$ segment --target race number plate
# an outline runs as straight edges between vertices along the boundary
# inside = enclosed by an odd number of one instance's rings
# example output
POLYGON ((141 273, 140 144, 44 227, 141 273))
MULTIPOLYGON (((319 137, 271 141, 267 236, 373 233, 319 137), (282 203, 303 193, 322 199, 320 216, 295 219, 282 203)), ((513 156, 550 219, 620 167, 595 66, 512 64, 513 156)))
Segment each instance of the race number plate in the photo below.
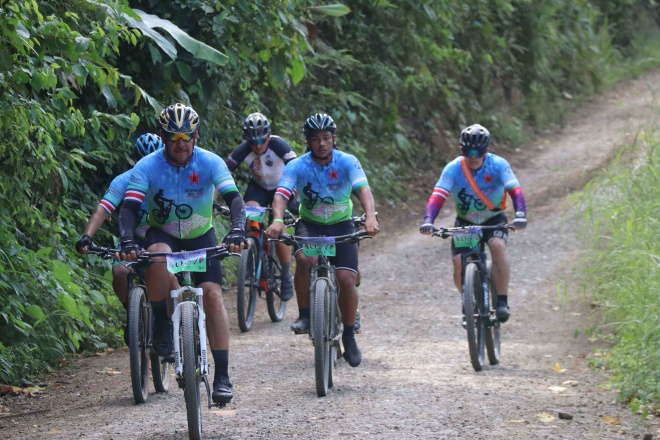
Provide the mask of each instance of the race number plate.
POLYGON ((474 248, 478 247, 480 241, 483 234, 482 228, 474 227, 476 228, 470 228, 463 231, 455 231, 452 238, 456 248, 474 248))
POLYGON ((302 240, 303 253, 308 256, 319 256, 321 255, 329 257, 334 257, 336 254, 336 246, 334 237, 309 237, 302 240))
POLYGON ((200 250, 196 251, 178 253, 175 255, 169 255, 166 257, 167 261, 167 270, 172 273, 186 272, 206 272, 206 250, 200 250))
POLYGON ((264 219, 266 214, 267 209, 264 207, 250 206, 246 206, 246 219, 254 221, 261 223, 264 219))

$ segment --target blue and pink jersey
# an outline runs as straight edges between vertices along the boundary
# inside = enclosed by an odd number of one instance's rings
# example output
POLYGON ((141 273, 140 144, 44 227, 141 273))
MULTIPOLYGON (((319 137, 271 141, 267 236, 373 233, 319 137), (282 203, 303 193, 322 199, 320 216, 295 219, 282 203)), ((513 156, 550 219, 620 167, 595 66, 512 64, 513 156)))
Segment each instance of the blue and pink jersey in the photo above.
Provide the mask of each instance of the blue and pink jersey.
POLYGON ((233 191, 239 191, 224 161, 218 155, 195 146, 191 160, 185 166, 174 166, 167 161, 164 155, 164 148, 141 159, 133 169, 125 196, 125 201, 147 202, 148 222, 150 226, 161 230, 171 236, 180 239, 191 239, 199 237, 211 229, 212 225, 214 192, 215 188, 223 196, 233 191))
POLYGON ((276 193, 288 200, 292 197, 295 189, 301 198, 300 211, 300 218, 320 225, 329 225, 351 219, 353 204, 351 200, 351 194, 368 185, 368 181, 359 161, 355 156, 333 149, 331 161, 326 165, 320 165, 313 160, 311 153, 307 153, 298 158, 293 160, 286 165, 276 193))
MULTIPOLYGON (((424 223, 433 223, 448 195, 452 195, 458 217, 475 224, 480 224, 497 215, 500 211, 490 211, 472 190, 461 166, 462 157, 458 157, 445 166, 429 200, 426 207, 424 223)), ((470 170, 475 181, 482 193, 497 207, 503 206, 507 191, 512 199, 515 211, 526 212, 525 202, 521 187, 508 162, 503 158, 491 153, 487 153, 482 166, 477 170, 470 170)))

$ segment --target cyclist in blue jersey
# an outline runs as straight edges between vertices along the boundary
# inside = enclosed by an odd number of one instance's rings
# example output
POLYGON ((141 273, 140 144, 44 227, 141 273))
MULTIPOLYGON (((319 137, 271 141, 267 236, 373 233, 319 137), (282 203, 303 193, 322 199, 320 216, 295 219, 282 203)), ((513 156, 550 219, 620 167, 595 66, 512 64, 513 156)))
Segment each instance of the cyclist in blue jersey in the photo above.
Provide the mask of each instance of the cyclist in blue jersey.
MULTIPOLYGON (((113 179, 108 189, 86 225, 82 238, 75 244, 76 250, 81 254, 86 254, 92 243, 92 238, 106 219, 112 215, 123 200, 131 173, 131 169, 113 179)), ((127 276, 129 271, 124 265, 118 263, 113 265, 112 273, 113 279, 112 283, 114 292, 124 307, 128 312, 127 300, 128 290, 127 276)), ((134 148, 134 157, 138 160, 147 155, 158 150, 163 146, 161 138, 156 134, 147 133, 137 139, 134 148)), ((142 244, 147 227, 146 203, 140 207, 140 217, 135 232, 136 240, 142 244)), ((124 340, 126 344, 128 339, 127 326, 124 327, 124 340)))
MULTIPOLYGON (((506 193, 510 195, 514 205, 515 217, 511 224, 516 229, 524 229, 527 223, 526 216, 526 205, 522 189, 509 164, 505 159, 489 152, 491 136, 488 130, 477 123, 464 129, 461 133, 459 139, 462 155, 446 165, 428 201, 423 222, 420 228, 420 233, 428 235, 432 234, 434 229, 433 223, 449 194, 453 197, 457 214, 455 226, 476 225, 495 225, 507 223, 507 219, 503 212, 506 206, 506 193)), ((507 230, 484 230, 483 234, 489 248, 493 264, 492 269, 493 282, 498 295, 496 307, 496 316, 502 322, 506 322, 510 316, 508 301, 508 288, 510 272, 510 265, 506 254, 507 230)), ((456 248, 452 241, 453 271, 454 283, 461 294, 461 276, 462 268, 461 253, 467 252, 470 248, 456 248)), ((465 327, 465 317, 462 323, 465 327)))
MULTIPOLYGON (((159 117, 164 148, 138 162, 133 169, 120 216, 120 230, 122 242, 122 259, 134 262, 139 248, 133 233, 140 205, 146 200, 149 214, 149 228, 146 233, 146 245, 149 252, 191 251, 217 245, 217 238, 212 225, 213 207, 216 190, 231 209, 231 230, 223 240, 231 252, 240 253, 244 247, 245 204, 224 161, 216 154, 196 146, 200 119, 194 108, 178 103, 169 106, 162 111, 159 117)), ((196 283, 202 289, 209 343, 215 364, 212 399, 216 403, 229 403, 233 396, 233 387, 228 375, 229 339, 229 324, 222 297, 222 276, 220 262, 216 259, 207 259, 207 271, 194 274, 196 283)), ((153 347, 161 357, 173 352, 172 324, 167 315, 166 302, 170 286, 166 264, 153 264, 146 270, 145 280, 155 316, 153 347)))
MULTIPOLYGON (((262 114, 258 112, 251 114, 245 119, 243 128, 244 140, 234 149, 226 160, 229 171, 234 172, 243 161, 250 167, 251 177, 243 197, 247 206, 271 206, 276 190, 286 164, 297 156, 296 154, 284 139, 271 133, 271 127, 267 118, 262 114)), ((288 246, 283 243, 277 243, 276 250, 278 258, 282 265, 281 286, 280 298, 284 301, 289 301, 293 296, 293 284, 290 271, 291 267, 291 252, 288 246)))
MULTIPOLYGON (((296 189, 301 196, 300 214, 295 236, 335 236, 354 233, 351 194, 356 194, 366 215, 365 231, 372 236, 378 233, 378 224, 375 214, 375 203, 365 174, 357 158, 336 149, 336 124, 328 114, 318 113, 306 119, 303 129, 307 144, 307 153, 286 165, 273 202, 274 220, 265 233, 271 238, 277 238, 284 230, 283 217, 285 205, 296 189)), ((352 367, 358 367, 363 356, 355 339, 355 326, 358 301, 356 278, 358 266, 358 244, 341 243, 336 245, 336 256, 329 259, 336 268, 336 277, 340 289, 339 302, 344 328, 342 339, 344 350, 343 356, 352 367)), ((310 324, 310 268, 316 258, 305 256, 301 249, 297 249, 294 281, 300 316, 291 326, 291 330, 298 334, 308 332, 310 324)))

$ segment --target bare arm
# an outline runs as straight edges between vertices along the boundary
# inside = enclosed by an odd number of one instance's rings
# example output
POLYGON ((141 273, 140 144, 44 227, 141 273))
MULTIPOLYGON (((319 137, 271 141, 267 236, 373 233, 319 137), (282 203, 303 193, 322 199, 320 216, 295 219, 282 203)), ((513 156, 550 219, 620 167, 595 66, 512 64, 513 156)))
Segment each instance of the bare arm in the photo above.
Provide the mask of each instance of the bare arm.
POLYGON ((368 234, 372 236, 376 235, 379 231, 378 224, 376 217, 375 208, 375 203, 370 189, 367 185, 358 190, 357 195, 359 200, 366 215, 365 229, 368 234))
POLYGON ((284 225, 282 221, 287 203, 287 200, 279 194, 275 194, 271 207, 272 209, 274 222, 268 227, 266 231, 266 235, 270 238, 278 238, 280 234, 285 230, 284 225), (275 221, 275 219, 279 219, 281 221, 275 221))

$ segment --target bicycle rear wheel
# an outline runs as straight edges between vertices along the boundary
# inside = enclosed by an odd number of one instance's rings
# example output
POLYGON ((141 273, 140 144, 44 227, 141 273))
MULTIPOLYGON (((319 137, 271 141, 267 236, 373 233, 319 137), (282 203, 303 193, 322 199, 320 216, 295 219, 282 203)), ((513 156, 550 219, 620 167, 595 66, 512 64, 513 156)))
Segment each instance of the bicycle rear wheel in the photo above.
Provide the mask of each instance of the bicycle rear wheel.
POLYGON ((242 332, 246 332, 250 331, 253 324, 256 306, 257 291, 258 287, 256 276, 256 270, 258 262, 258 248, 257 241, 252 237, 246 238, 251 242, 249 249, 243 249, 238 266, 237 279, 237 313, 239 326, 242 332))
POLYGON ((266 296, 268 313, 272 322, 280 322, 284 317, 288 301, 282 301, 279 294, 281 291, 281 282, 282 266, 275 250, 275 245, 271 242, 268 257, 267 255, 266 261, 269 287, 266 296))
POLYGON ((480 274, 476 263, 468 263, 465 269, 463 292, 463 301, 465 308, 465 315, 467 327, 467 334, 470 358, 473 367, 477 372, 483 369, 485 357, 485 324, 481 318, 481 299, 483 294, 482 290, 480 274))
POLYGON ((152 378, 156 392, 163 393, 168 393, 171 380, 171 369, 172 363, 165 360, 165 358, 160 358, 153 350, 150 356, 152 378))
MULTIPOLYGON (((501 346, 500 340, 501 336, 501 323, 496 319, 486 327, 486 347, 489 363, 493 365, 499 364, 500 360, 501 346)), ((496 308, 497 300, 497 293, 491 278, 492 262, 487 261, 488 281, 490 296, 490 307, 492 314, 496 308)))
POLYGON ((147 352, 148 324, 150 319, 149 308, 145 289, 141 286, 136 286, 131 289, 129 293, 129 311, 128 316, 129 348, 131 379, 133 394, 135 402, 139 404, 146 402, 148 395, 148 381, 149 359, 147 352))
POLYGON ((183 359, 184 393, 190 439, 201 439, 202 428, 200 392, 200 370, 199 347, 199 333, 197 323, 197 314, 194 305, 190 303, 183 303, 181 306, 181 322, 180 333, 183 359))
POLYGON ((312 324, 313 340, 315 357, 315 375, 317 396, 322 397, 326 396, 328 391, 328 383, 330 363, 328 334, 329 318, 329 286, 326 279, 320 278, 316 280, 313 291, 314 293, 314 303, 312 324))

